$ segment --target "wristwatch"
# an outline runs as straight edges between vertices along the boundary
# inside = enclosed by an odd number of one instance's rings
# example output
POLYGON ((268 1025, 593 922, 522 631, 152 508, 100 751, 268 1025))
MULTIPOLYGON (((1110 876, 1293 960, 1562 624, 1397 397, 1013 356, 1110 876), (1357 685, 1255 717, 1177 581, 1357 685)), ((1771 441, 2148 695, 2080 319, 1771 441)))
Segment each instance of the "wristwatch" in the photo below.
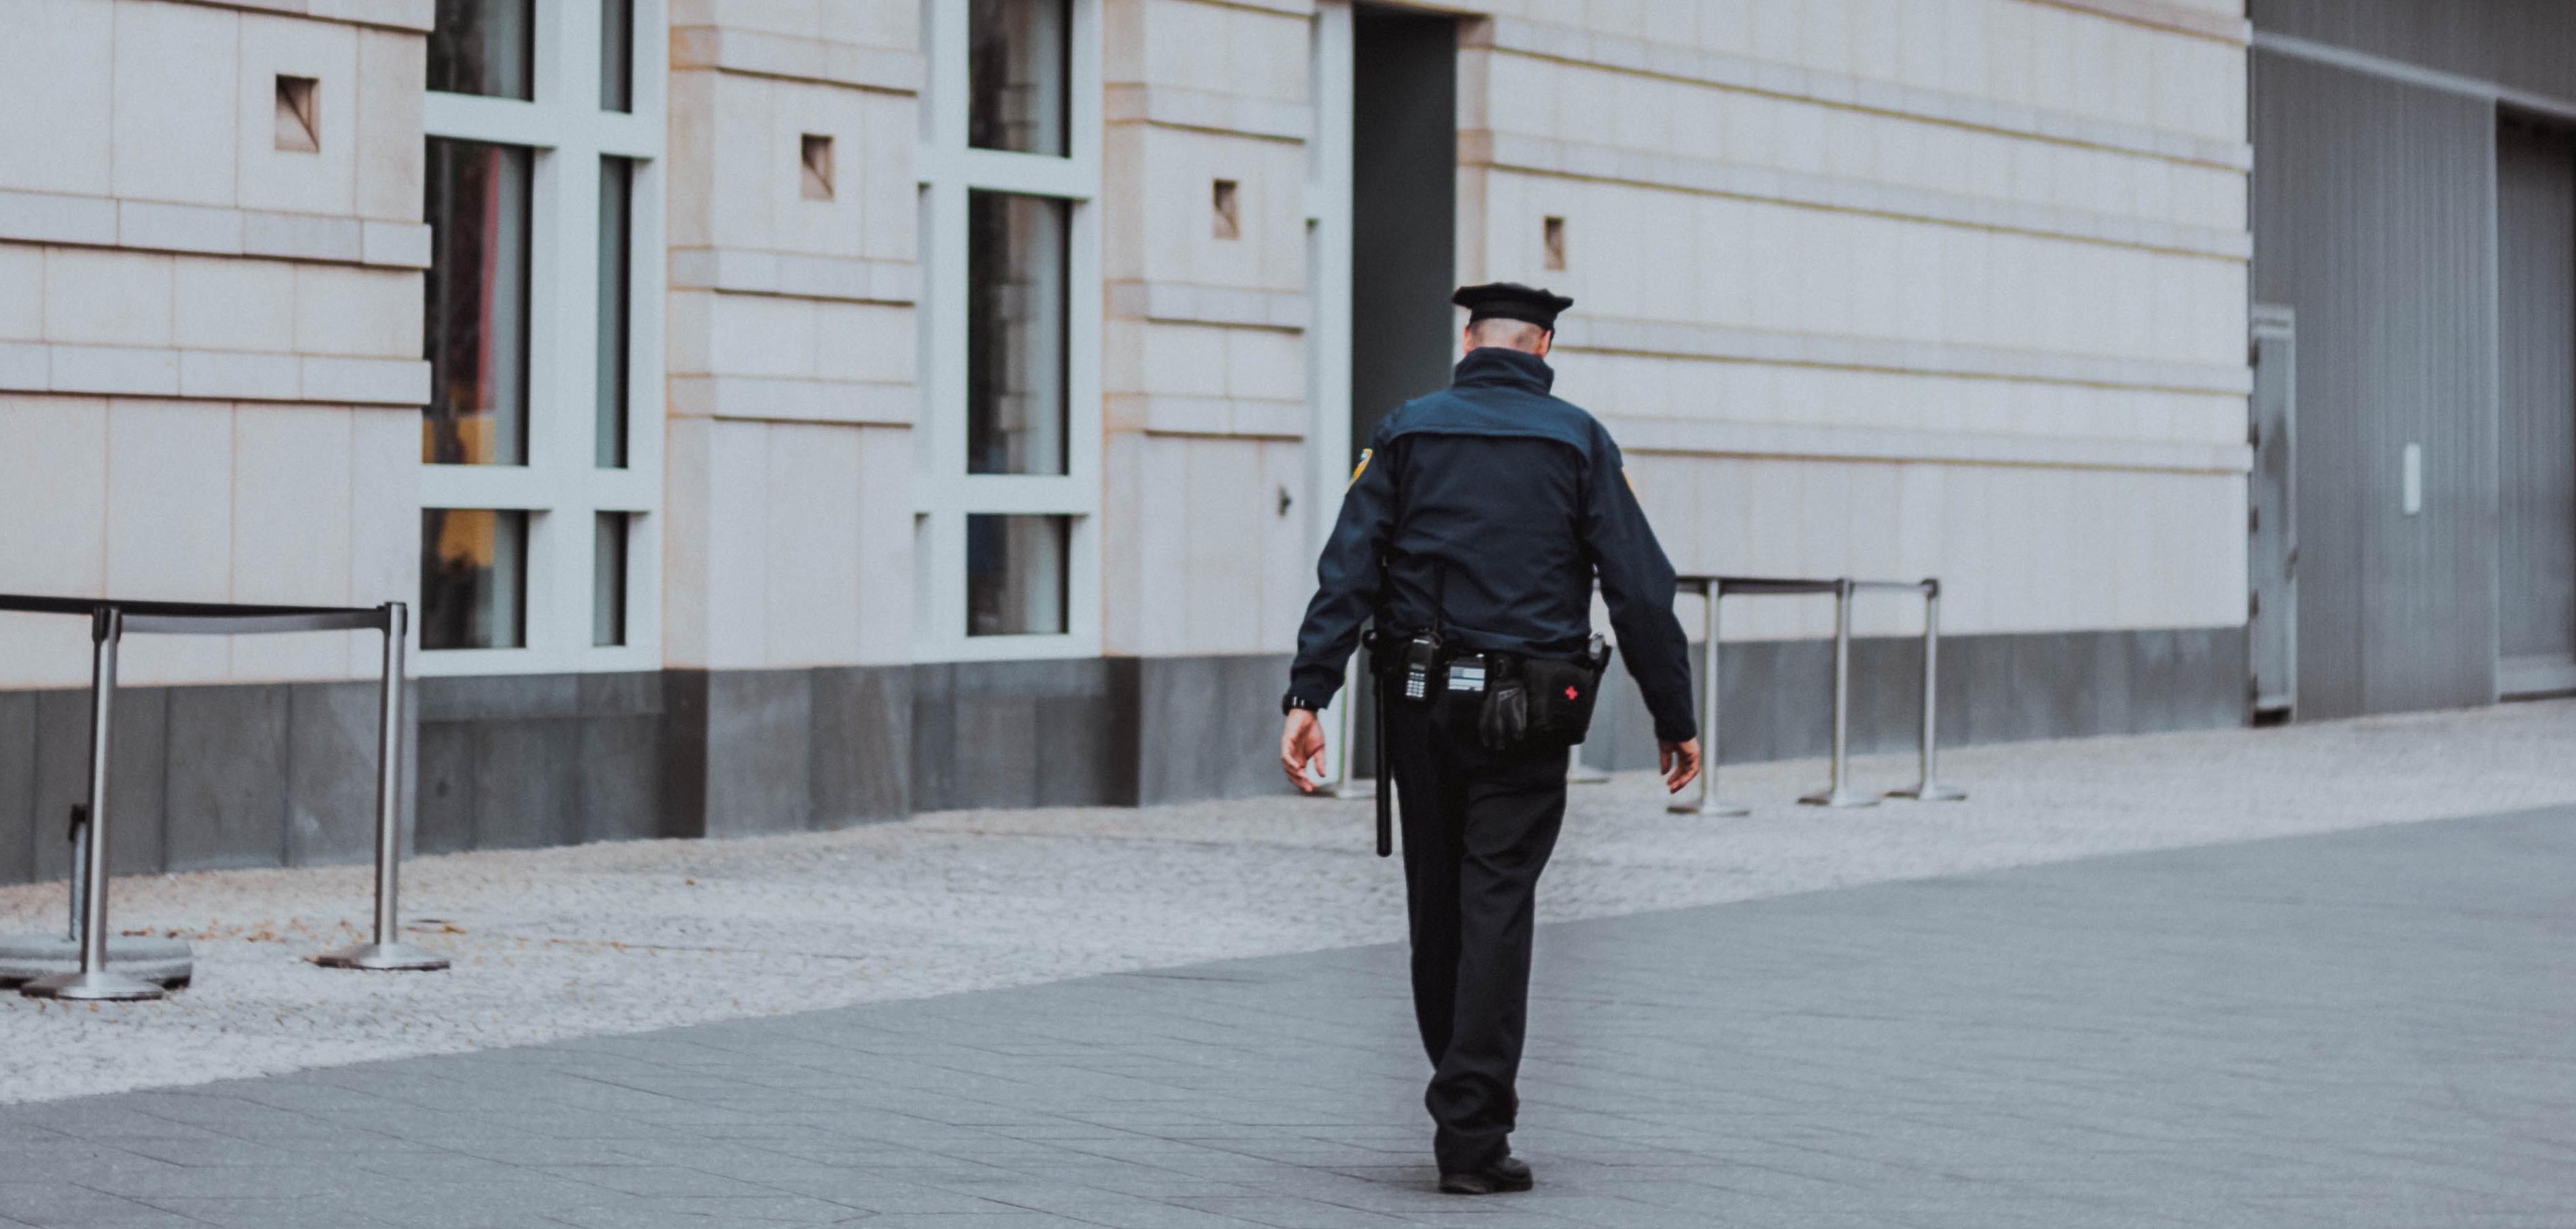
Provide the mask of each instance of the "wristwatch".
POLYGON ((1281 704, 1281 710, 1284 715, 1295 710, 1303 709, 1312 712, 1320 712, 1324 704, 1301 696, 1292 691, 1284 695, 1281 704))

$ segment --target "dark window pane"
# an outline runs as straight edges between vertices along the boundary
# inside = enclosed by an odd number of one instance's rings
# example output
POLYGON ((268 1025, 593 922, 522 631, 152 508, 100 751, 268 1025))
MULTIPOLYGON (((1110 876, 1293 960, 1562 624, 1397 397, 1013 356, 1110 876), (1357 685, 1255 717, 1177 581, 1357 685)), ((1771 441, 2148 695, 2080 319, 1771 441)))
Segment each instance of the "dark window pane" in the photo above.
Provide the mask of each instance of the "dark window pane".
POLYGON ((425 213, 433 232, 432 266, 425 281, 425 351, 434 371, 431 399, 426 408, 423 461, 432 463, 525 464, 527 435, 530 152, 523 148, 432 138, 427 149, 425 213))
POLYGON ((627 605, 629 514, 602 512, 595 517, 593 605, 593 642, 595 646, 617 646, 627 644, 627 605))
POLYGON ((1068 203, 1056 199, 977 191, 969 193, 968 464, 969 473, 1061 475, 1067 472, 1068 398, 1068 203))
POLYGON ((532 100, 535 0, 437 0, 427 51, 427 86, 429 90, 532 100))
POLYGON ((976 148, 1067 156, 1070 61, 1070 0, 970 0, 969 35, 970 75, 969 143, 976 148))
POLYGON ((421 643, 424 649, 502 648, 525 646, 527 512, 471 509, 428 509, 423 512, 421 643))
POLYGON ((631 160, 611 157, 601 161, 598 249, 595 464, 603 468, 624 468, 628 465, 632 191, 635 164, 631 160))
POLYGON ((978 514, 967 516, 968 635, 973 636, 1028 634, 1063 634, 1067 629, 1069 537, 1070 517, 978 514))
POLYGON ((601 0, 601 108, 617 112, 631 112, 633 108, 633 74, 634 0, 601 0))

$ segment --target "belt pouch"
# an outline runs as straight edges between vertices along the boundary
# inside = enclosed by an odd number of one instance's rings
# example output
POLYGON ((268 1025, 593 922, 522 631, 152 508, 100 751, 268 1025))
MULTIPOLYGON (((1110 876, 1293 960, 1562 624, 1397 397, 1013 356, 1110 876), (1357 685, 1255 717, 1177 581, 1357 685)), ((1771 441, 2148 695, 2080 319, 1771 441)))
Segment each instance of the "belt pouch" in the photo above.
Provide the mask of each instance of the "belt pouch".
POLYGON ((1583 659, 1526 658, 1519 663, 1528 695, 1528 734, 1530 741, 1567 745, 1581 744, 1587 736, 1610 655, 1607 644, 1595 644, 1583 659))

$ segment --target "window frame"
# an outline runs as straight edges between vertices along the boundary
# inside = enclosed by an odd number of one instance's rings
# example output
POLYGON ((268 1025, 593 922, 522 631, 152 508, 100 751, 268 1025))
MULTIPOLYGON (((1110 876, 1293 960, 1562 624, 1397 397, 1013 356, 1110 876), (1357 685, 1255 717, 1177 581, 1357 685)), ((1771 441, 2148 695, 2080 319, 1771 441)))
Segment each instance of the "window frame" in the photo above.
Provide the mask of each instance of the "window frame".
POLYGON ((1100 531, 1105 444, 1100 389, 1104 302, 1101 243, 1102 123, 1101 0, 1069 0, 1067 154, 1062 156, 970 148, 968 4, 948 0, 925 0, 921 19, 927 71, 915 157, 921 220, 921 411, 915 429, 915 661, 1024 660, 1099 656, 1102 644, 1103 598, 1100 531), (977 190, 1063 199, 1067 208, 1067 373, 1066 472, 1060 476, 968 473, 968 194, 977 190), (966 518, 976 513, 1068 516, 1065 633, 969 636, 966 518))
POLYGON ((664 155, 668 49, 667 0, 633 0, 632 110, 620 113, 600 108, 603 29, 598 0, 536 0, 533 101, 429 91, 423 109, 425 136, 526 147, 532 151, 526 458, 520 465, 421 464, 419 505, 424 509, 494 509, 527 511, 525 647, 417 652, 417 673, 426 676, 639 671, 662 667, 661 548, 664 456, 663 291, 666 284, 664 155), (630 159, 626 468, 596 467, 599 264, 596 235, 603 156, 630 159), (601 512, 627 514, 626 645, 595 647, 592 643, 593 529, 601 512))

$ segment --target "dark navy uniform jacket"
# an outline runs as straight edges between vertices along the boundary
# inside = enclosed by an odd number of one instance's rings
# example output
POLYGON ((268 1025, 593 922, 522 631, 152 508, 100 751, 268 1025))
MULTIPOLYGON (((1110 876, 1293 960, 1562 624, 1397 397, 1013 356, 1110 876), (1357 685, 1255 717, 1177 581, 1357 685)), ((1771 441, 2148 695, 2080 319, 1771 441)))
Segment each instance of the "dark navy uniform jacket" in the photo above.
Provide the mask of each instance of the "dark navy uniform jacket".
POLYGON ((1624 658, 1652 713, 1658 740, 1679 742, 1696 736, 1685 637, 1672 609, 1676 577, 1624 475, 1620 452, 1605 429, 1583 409, 1549 395, 1554 371, 1535 354, 1481 346, 1457 364, 1451 388, 1407 403, 1385 419, 1364 452, 1318 566, 1319 588, 1304 617, 1291 679, 1291 695, 1321 705, 1337 691, 1363 621, 1377 613, 1380 626, 1405 635, 1432 625, 1436 598, 1442 633, 1471 651, 1573 659, 1582 655, 1590 636, 1591 594, 1596 575, 1624 658))

